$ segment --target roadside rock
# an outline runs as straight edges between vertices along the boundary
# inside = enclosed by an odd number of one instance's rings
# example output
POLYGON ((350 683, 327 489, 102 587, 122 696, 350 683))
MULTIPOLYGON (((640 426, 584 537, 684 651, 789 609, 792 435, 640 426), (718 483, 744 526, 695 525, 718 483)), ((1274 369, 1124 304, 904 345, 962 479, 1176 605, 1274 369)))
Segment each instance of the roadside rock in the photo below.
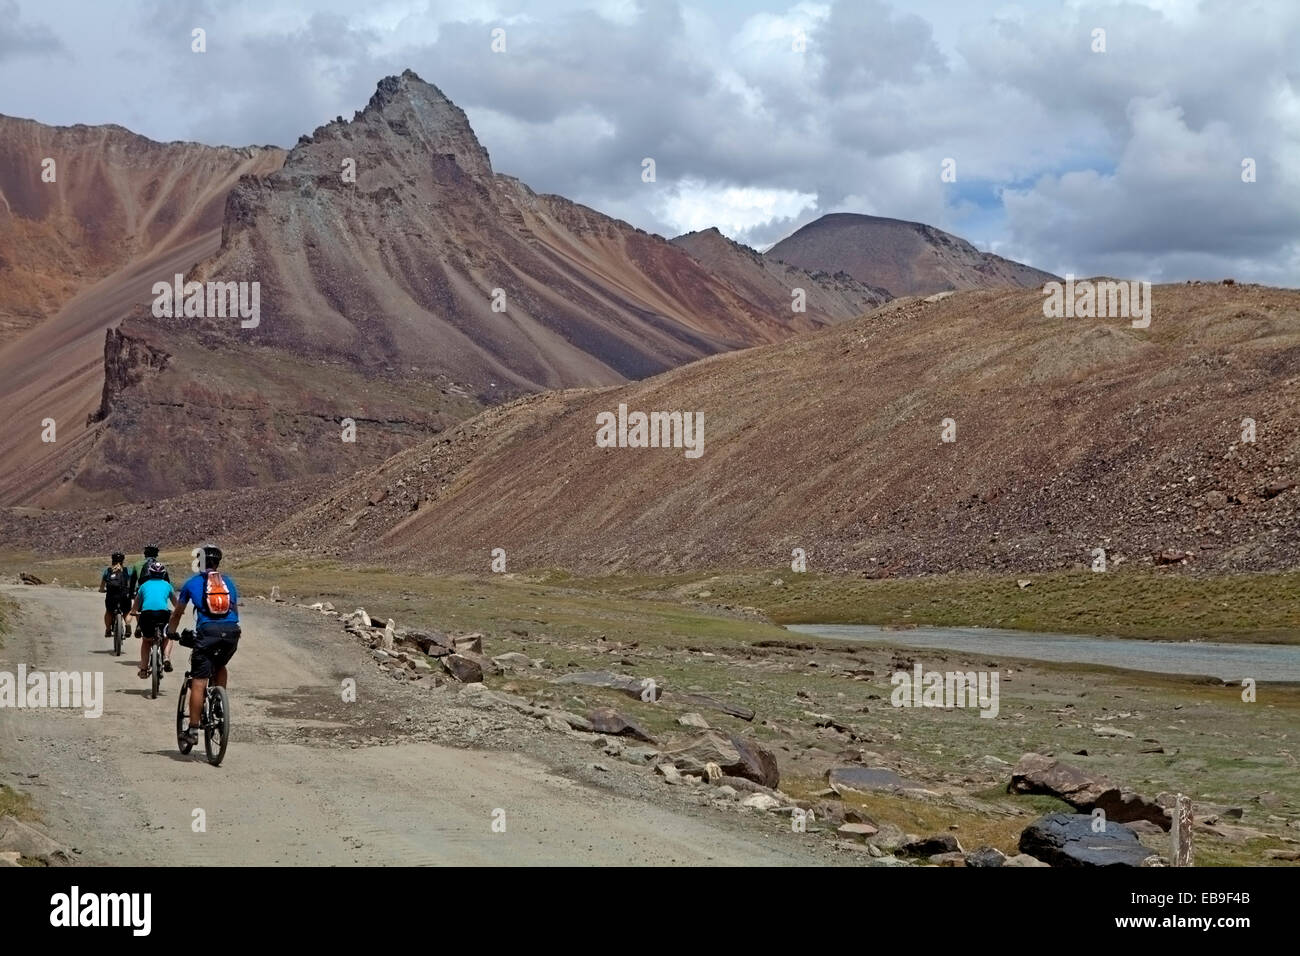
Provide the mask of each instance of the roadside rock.
POLYGON ((710 726, 702 716, 696 713, 686 713, 681 715, 677 719, 677 724, 684 726, 704 730, 710 730, 710 726))
POLYGON ((907 842, 907 836, 900 826, 890 823, 881 823, 877 833, 867 838, 868 843, 890 853, 895 851, 907 842))
POLYGON ((458 654, 451 654, 441 658, 441 663, 451 676, 461 683, 481 683, 483 679, 482 669, 477 662, 458 654))
POLYGON ((663 755, 674 762, 682 771, 704 773, 707 764, 715 764, 727 775, 745 778, 773 789, 779 786, 780 778, 777 762, 773 754, 757 744, 736 735, 725 736, 718 731, 708 731, 683 746, 665 751, 663 755))
POLYGON ((837 832, 844 836, 852 838, 865 838, 873 836, 878 833, 878 827, 865 823, 845 823, 837 828, 837 832))
POLYGON ((910 856, 924 856, 928 857, 940 854, 954 853, 961 854, 963 851, 956 837, 950 834, 940 834, 933 836, 905 843, 897 849, 900 854, 910 856))
POLYGON ((1027 854, 1022 853, 1007 858, 1003 866, 1008 867, 1051 867, 1049 864, 1027 854))
POLYGON ((777 809, 781 804, 778 800, 766 794, 761 793, 757 793, 749 796, 741 801, 741 805, 745 807, 759 810, 768 811, 777 809))
POLYGON ((1142 866, 1154 854, 1140 843, 1136 833, 1119 823, 1108 821, 1104 831, 1094 833, 1091 815, 1056 813, 1040 818, 1022 832, 1019 842, 1020 851, 1055 866, 1082 867, 1105 866, 1142 866))
POLYGON ((970 867, 1001 867, 1007 863, 1007 856, 994 847, 984 846, 965 854, 965 864, 970 867))
POLYGON ((555 715, 548 714, 543 717, 543 723, 546 728, 553 731, 569 734, 573 732, 569 724, 555 715))
POLYGON ((604 707, 595 709, 587 715, 587 719, 596 733, 606 734, 616 736, 629 736, 652 744, 656 741, 641 727, 612 708, 604 707))

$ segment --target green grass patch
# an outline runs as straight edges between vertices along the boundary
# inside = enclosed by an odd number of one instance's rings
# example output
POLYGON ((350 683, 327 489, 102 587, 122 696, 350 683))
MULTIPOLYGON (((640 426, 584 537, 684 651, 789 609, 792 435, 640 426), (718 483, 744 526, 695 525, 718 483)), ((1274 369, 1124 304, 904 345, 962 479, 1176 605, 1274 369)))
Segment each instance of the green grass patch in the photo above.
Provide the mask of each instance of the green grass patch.
POLYGON ((1173 572, 1122 570, 1103 573, 1067 571, 1019 576, 972 574, 877 580, 821 574, 734 572, 710 575, 632 576, 580 579, 558 573, 541 579, 568 588, 608 594, 628 594, 756 608, 778 623, 970 626, 1159 640, 1195 640, 1300 644, 1300 572, 1201 576, 1173 572))

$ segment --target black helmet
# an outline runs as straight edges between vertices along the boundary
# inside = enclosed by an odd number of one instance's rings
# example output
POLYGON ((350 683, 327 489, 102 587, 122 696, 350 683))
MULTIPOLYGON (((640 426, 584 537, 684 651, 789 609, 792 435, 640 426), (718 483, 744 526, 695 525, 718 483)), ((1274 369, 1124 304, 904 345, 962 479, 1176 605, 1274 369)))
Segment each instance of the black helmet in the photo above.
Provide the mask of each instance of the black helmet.
POLYGON ((144 558, 157 558, 159 554, 159 546, 152 544, 144 546, 143 552, 144 558))
POLYGON ((223 554, 220 548, 213 544, 203 546, 204 565, 205 569, 210 570, 216 569, 220 564, 223 554))
POLYGON ((125 561, 125 555, 120 552, 113 552, 110 559, 112 564, 119 564, 125 561))

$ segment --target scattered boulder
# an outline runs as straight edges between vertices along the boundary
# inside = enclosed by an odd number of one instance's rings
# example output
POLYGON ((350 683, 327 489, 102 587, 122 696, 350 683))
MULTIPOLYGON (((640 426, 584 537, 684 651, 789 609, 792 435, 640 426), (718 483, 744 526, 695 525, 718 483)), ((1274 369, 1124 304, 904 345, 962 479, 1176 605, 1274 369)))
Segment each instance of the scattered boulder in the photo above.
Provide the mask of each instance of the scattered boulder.
POLYGON ((704 730, 710 730, 710 726, 702 716, 696 713, 691 712, 680 715, 677 719, 678 724, 684 726, 704 730))
POLYGON ((639 700, 658 701, 662 695, 662 687, 658 682, 648 678, 638 678, 606 671, 591 671, 568 674, 556 679, 555 683, 566 684, 576 684, 613 689, 639 700))
POLYGON ((449 654, 440 659, 443 666, 451 676, 461 683, 481 683, 483 679, 483 672, 481 667, 477 662, 458 654, 449 654))
POLYGON ((546 728, 553 731, 569 734, 572 730, 567 722, 552 714, 546 714, 543 718, 543 723, 546 728))
POLYGON ((1108 820, 1104 829, 1095 831, 1091 815, 1056 813, 1040 818, 1022 832, 1019 842, 1020 851, 1054 866, 1081 867, 1108 866, 1143 866, 1154 854, 1139 842, 1137 833, 1122 824, 1108 820))
POLYGON ((664 777, 665 782, 671 785, 675 785, 682 782, 682 776, 674 764, 670 762, 662 762, 656 765, 655 770, 664 777))
POLYGON ((854 838, 865 838, 873 836, 878 833, 878 828, 872 824, 855 822, 846 822, 838 827, 837 832, 841 835, 854 838))
POLYGON ((909 856, 933 856, 938 854, 955 853, 963 853, 962 849, 956 837, 951 834, 941 834, 907 842, 897 849, 901 854, 909 856))
POLYGON ((877 833, 867 838, 868 843, 879 848, 884 851, 892 853, 908 842, 907 836, 900 826, 890 823, 881 823, 877 833))
POLYGON ((1022 853, 1007 858, 1002 865, 1006 867, 1049 867, 1049 864, 1027 854, 1022 853))
POLYGON ((741 801, 741 805, 748 808, 756 809, 766 811, 774 810, 780 806, 780 801, 764 793, 755 793, 746 798, 741 801))
POLYGON ((629 736, 652 744, 656 741, 641 727, 612 708, 602 707, 594 710, 587 715, 587 719, 595 732, 616 736, 629 736))
MULTIPOLYGON (((367 612, 362 608, 358 608, 344 619, 349 623, 352 623, 360 626, 371 627, 372 623, 371 619, 367 612)), ((278 589, 273 588, 272 597, 278 599, 278 589)))
POLYGON ((40 585, 44 584, 43 580, 35 575, 25 572, 20 572, 19 577, 22 584, 29 585, 40 585))
POLYGON ((1007 857, 999 850, 990 846, 984 846, 965 854, 965 865, 969 867, 1001 867, 1007 863, 1007 857))
POLYGON ((1153 556, 1154 562, 1158 565, 1186 564, 1194 557, 1193 553, 1176 549, 1165 549, 1158 552, 1153 556))
POLYGON ((928 858, 930 863, 937 866, 942 866, 963 867, 967 865, 965 855, 960 852, 944 852, 946 853, 933 854, 928 858))
POLYGON ((1096 776, 1080 768, 1037 753, 1024 754, 1013 770, 1008 793, 1043 794, 1057 797, 1085 814, 1101 807, 1109 821, 1124 823, 1136 820, 1147 820, 1167 831, 1171 825, 1169 814, 1157 800, 1147 798, 1128 788, 1118 787, 1102 776, 1096 776))
POLYGON ((867 793, 874 791, 909 790, 924 790, 923 785, 901 778, 893 769, 855 766, 831 769, 825 774, 829 785, 838 795, 846 790, 867 793))
POLYGON ((438 632, 431 632, 419 630, 410 630, 405 632, 404 639, 415 643, 425 655, 436 657, 442 657, 456 652, 456 648, 452 639, 446 635, 438 632))
POLYGON ((469 652, 480 655, 483 653, 482 641, 483 635, 479 633, 474 633, 461 637, 457 637, 453 639, 454 649, 462 653, 469 652))
POLYGON ((716 731, 708 731, 681 747, 663 752, 665 757, 672 760, 679 768, 687 772, 701 772, 707 774, 707 765, 715 763, 722 773, 750 780, 772 789, 778 788, 780 779, 778 764, 774 755, 756 743, 736 735, 725 735, 716 731))

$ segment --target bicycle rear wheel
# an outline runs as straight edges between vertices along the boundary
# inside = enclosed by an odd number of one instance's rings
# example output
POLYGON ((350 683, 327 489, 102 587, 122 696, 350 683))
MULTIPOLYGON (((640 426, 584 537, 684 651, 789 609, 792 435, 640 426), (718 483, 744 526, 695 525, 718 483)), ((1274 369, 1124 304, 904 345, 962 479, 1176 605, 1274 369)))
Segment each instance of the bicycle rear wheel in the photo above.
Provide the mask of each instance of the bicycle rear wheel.
POLYGON ((115 656, 121 656, 123 640, 124 640, 124 625, 123 618, 119 611, 114 614, 112 631, 115 656))
POLYGON ((162 676, 162 657, 161 642, 155 638, 151 647, 149 659, 152 683, 152 699, 157 699, 162 676))
POLYGON ((210 684, 207 691, 207 719, 204 724, 205 746, 209 762, 214 766, 219 766, 224 758, 230 735, 229 699, 225 688, 210 684))
POLYGON ((193 746, 183 734, 188 713, 189 693, 192 685, 188 673, 181 686, 176 715, 176 730, 178 747, 182 754, 189 754, 193 746))

